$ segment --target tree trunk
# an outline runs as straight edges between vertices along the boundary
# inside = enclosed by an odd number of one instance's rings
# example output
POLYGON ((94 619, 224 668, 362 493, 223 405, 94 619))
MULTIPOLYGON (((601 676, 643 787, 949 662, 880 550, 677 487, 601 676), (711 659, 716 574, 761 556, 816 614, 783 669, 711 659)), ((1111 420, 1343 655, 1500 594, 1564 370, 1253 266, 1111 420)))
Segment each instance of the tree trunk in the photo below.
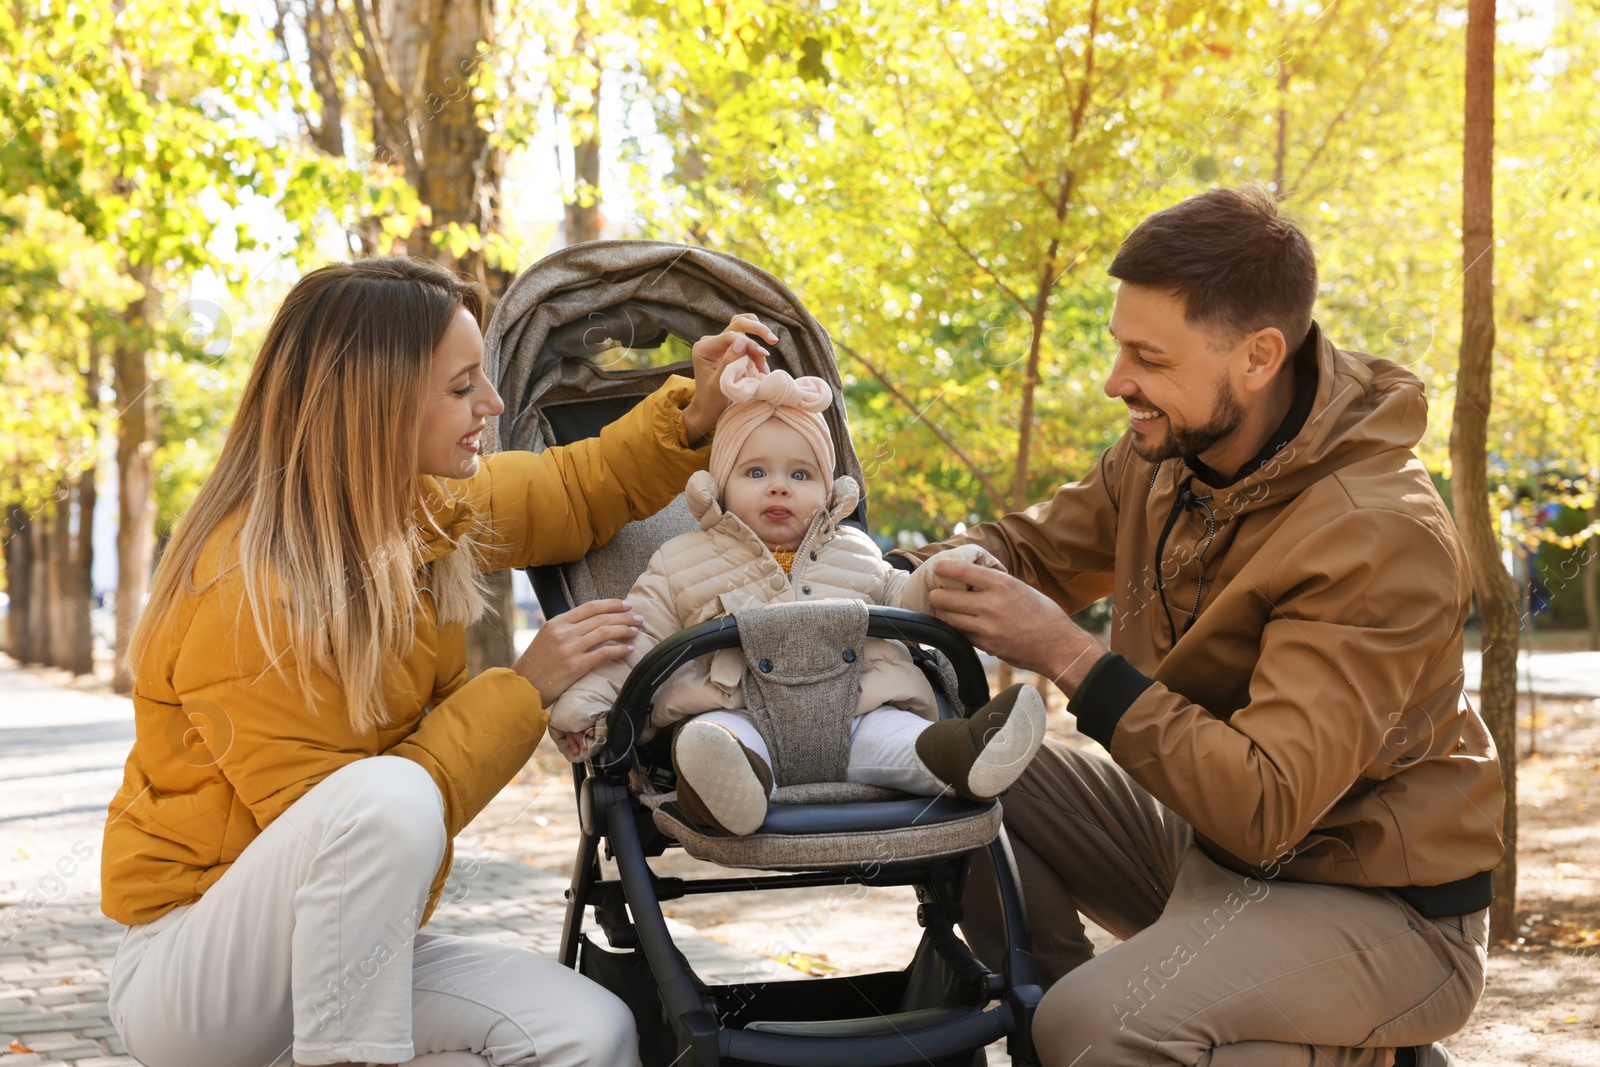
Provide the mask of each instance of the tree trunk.
POLYGON ((70 636, 67 660, 63 665, 77 675, 94 674, 94 633, 92 613, 95 608, 92 577, 93 558, 93 529, 96 504, 95 466, 83 472, 74 491, 76 501, 77 529, 68 575, 68 593, 73 609, 70 614, 70 636))
POLYGON ((133 691, 132 665, 127 662, 128 647, 146 595, 151 564, 155 510, 153 502, 151 416, 146 344, 153 295, 147 287, 123 314, 125 330, 113 350, 113 373, 118 415, 117 459, 119 495, 115 662, 112 688, 120 694, 133 691))
POLYGON ((94 670, 94 632, 92 614, 95 608, 92 571, 94 558, 93 534, 97 497, 96 480, 98 469, 100 419, 100 351, 91 345, 85 376, 86 405, 90 415, 89 464, 79 475, 74 491, 76 506, 77 530, 69 574, 68 594, 75 609, 72 613, 72 635, 67 666, 75 675, 92 674, 94 670))
POLYGON ((339 52, 336 37, 338 15, 335 6, 336 0, 308 0, 306 5, 304 33, 308 45, 307 62, 310 85, 319 102, 319 122, 311 132, 312 141, 318 149, 332 157, 342 159, 345 153, 343 130, 343 97, 339 83, 340 73, 334 69, 333 57, 339 52))
POLYGON ((485 574, 484 579, 489 588, 489 611, 476 623, 469 627, 467 646, 469 671, 473 676, 490 667, 508 666, 515 661, 514 638, 516 619, 515 603, 512 592, 512 575, 509 569, 485 574))
MULTIPOLYGON (((407 250, 475 278, 486 288, 492 304, 511 282, 511 275, 488 266, 481 239, 497 231, 502 159, 478 116, 470 82, 496 41, 492 0, 375 0, 356 6, 365 40, 362 54, 364 74, 374 100, 374 141, 379 159, 400 167, 431 215, 408 239, 407 250), (453 248, 449 239, 437 244, 433 236, 453 230, 478 233, 477 247, 453 248)), ((490 611, 468 630, 468 664, 474 673, 491 666, 508 666, 514 661, 510 574, 485 575, 490 587, 490 611)))
POLYGON ((584 8, 579 6, 579 27, 572 49, 589 63, 593 81, 592 93, 587 101, 575 100, 564 105, 570 131, 574 173, 573 189, 565 204, 565 240, 568 245, 600 239, 600 98, 602 70, 598 56, 589 55, 592 39, 585 21, 584 8))
MULTIPOLYGON (((1067 139, 1068 162, 1061 171, 1054 211, 1056 226, 1040 266, 1034 304, 1030 311, 1030 345, 1023 385, 1022 401, 1018 419, 1019 434, 1010 505, 1011 509, 1018 510, 1027 506, 1035 409, 1035 395, 1038 387, 1043 333, 1048 313, 1049 297, 1073 264, 1062 270, 1059 263, 1062 226, 1072 205, 1078 174, 1070 165, 1071 151, 1083 127, 1084 118, 1094 85, 1095 63, 1094 46, 1098 23, 1098 4, 1093 2, 1089 6, 1082 76, 1071 114, 1070 132, 1067 139)), ((1004 684, 1010 685, 1010 674, 1002 674, 1004 684)))
POLYGON ((494 301, 513 277, 487 264, 481 239, 497 230, 503 153, 491 144, 490 131, 479 119, 471 82, 496 43, 493 0, 374 0, 356 5, 364 42, 362 54, 363 73, 373 98, 375 155, 380 161, 399 167, 430 213, 426 223, 415 228, 406 242, 407 253, 436 260, 479 281, 494 301), (479 242, 458 254, 448 244, 435 244, 435 235, 454 227, 477 231, 479 242))
POLYGON ((1469 561, 1482 626, 1481 711, 1497 747, 1505 790, 1503 857, 1493 876, 1495 898, 1490 917, 1492 939, 1504 941, 1515 936, 1517 818, 1516 801, 1516 701, 1519 628, 1517 588, 1502 562, 1502 546, 1491 510, 1487 478, 1488 416, 1492 405, 1495 328, 1493 313, 1493 140, 1495 0, 1484 0, 1469 6, 1465 76, 1465 119, 1463 167, 1463 320, 1456 397, 1451 431, 1452 493, 1457 522, 1469 561))
POLYGON ((50 518, 47 503, 40 505, 29 527, 32 551, 31 564, 28 630, 23 661, 33 664, 48 664, 50 650, 50 624, 52 604, 48 589, 48 584, 52 543, 50 518))
POLYGON ((1582 556, 1586 561, 1582 568, 1582 590, 1590 650, 1600 651, 1600 559, 1595 558, 1600 554, 1600 540, 1592 538, 1584 544, 1582 556))
POLYGON ((1274 157, 1274 174, 1273 191, 1276 199, 1281 202, 1287 198, 1285 165, 1286 159, 1287 131, 1287 109, 1289 78, 1287 59, 1287 46, 1283 50, 1286 58, 1280 58, 1277 84, 1278 104, 1276 115, 1276 143, 1274 157))
POLYGON ((22 505, 13 505, 8 509, 4 557, 6 568, 8 603, 7 626, 7 651, 19 663, 27 660, 28 625, 31 611, 32 569, 30 515, 22 505))
POLYGON ((574 160, 575 181, 574 196, 565 203, 565 225, 566 243, 570 245, 600 239, 599 161, 600 157, 599 135, 597 131, 592 138, 574 142, 572 148, 574 160))
POLYGON ((73 583, 72 576, 73 552, 72 518, 73 488, 68 484, 63 484, 58 491, 53 510, 51 556, 49 566, 49 586, 47 599, 50 606, 50 644, 48 661, 52 666, 68 669, 72 661, 72 644, 76 631, 75 621, 76 606, 71 594, 73 583))
MULTIPOLYGON (((1025 370, 1021 407, 1018 418, 1019 432, 1009 510, 1020 510, 1028 506, 1036 394, 1039 383, 1043 335, 1047 319, 1049 297, 1065 273, 1059 269, 1060 236, 1051 237, 1041 264, 1034 305, 1030 313, 1030 343, 1025 370)), ((1076 183, 1076 174, 1069 169, 1062 174, 1060 188, 1055 207, 1055 216, 1058 226, 1064 222, 1076 183)))

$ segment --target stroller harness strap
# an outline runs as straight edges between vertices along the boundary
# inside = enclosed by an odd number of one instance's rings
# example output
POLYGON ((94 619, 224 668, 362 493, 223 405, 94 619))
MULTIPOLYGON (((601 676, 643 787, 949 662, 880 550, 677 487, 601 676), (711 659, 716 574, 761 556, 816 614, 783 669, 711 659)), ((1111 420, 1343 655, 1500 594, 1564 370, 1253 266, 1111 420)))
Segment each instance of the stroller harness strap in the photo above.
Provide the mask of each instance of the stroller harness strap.
POLYGON ((748 712, 772 755, 774 779, 779 786, 846 781, 852 722, 860 691, 868 617, 865 603, 843 599, 818 602, 788 602, 754 606, 734 611, 746 664, 743 687, 748 712))

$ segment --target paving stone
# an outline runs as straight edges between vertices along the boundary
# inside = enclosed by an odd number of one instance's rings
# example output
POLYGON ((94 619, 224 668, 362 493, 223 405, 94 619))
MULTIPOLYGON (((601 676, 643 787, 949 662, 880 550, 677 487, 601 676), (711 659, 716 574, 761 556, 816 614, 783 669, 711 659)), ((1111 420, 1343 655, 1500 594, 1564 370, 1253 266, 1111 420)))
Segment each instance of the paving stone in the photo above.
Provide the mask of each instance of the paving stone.
MULTIPOLYGON (((86 1038, 80 1031, 79 1027, 71 1031, 41 1032, 25 1032, 17 1039, 25 1046, 41 1053, 54 1052, 59 1048, 80 1048, 94 1043, 92 1039, 86 1038)), ((98 1045, 96 1051, 85 1055, 99 1054, 98 1045)))
POLYGON ((109 1018, 109 1005, 102 997, 95 999, 80 999, 74 1009, 79 1016, 87 1018, 104 1019, 109 1018))
POLYGON ((10 1025, 28 1034, 38 1034, 70 1031, 75 1030, 85 1024, 79 1019, 55 1017, 42 1012, 24 1021, 19 1021, 10 1025))
POLYGON ((14 1035, 8 1040, 19 1040, 37 1053, 53 1052, 65 1048, 80 1048, 84 1043, 81 1038, 62 1035, 37 1035, 30 1039, 27 1039, 14 1035))
POLYGON ((76 961, 84 965, 90 965, 93 961, 90 955, 82 945, 77 943, 48 943, 41 946, 38 950, 45 958, 56 960, 76 961))
POLYGON ((42 1056, 49 1059, 70 1061, 105 1055, 103 1051, 95 1041, 80 1038, 63 1038, 56 1040, 23 1040, 23 1044, 42 1056))

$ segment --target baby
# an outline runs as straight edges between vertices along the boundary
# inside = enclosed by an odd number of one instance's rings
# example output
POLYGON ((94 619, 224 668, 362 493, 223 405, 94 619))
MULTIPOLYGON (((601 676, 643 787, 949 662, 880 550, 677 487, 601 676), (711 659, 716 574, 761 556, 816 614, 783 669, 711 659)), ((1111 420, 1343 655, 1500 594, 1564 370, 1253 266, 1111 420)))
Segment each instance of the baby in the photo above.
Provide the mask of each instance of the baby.
MULTIPOLYGON (((594 671, 568 689, 551 709, 550 734, 570 761, 586 759, 628 673, 656 643, 682 630, 751 604, 841 597, 929 613, 928 591, 941 583, 928 561, 910 575, 888 565, 868 535, 839 522, 854 511, 860 491, 852 477, 834 477, 836 452, 822 412, 830 406, 833 392, 823 379, 760 371, 746 356, 727 365, 720 384, 732 403, 717 423, 708 470, 692 475, 685 497, 701 528, 664 543, 628 596, 643 622, 628 657, 594 671)), ((1013 784, 1044 738, 1043 703, 1032 686, 1014 685, 968 718, 937 721, 933 689, 902 643, 873 639, 866 642, 860 697, 852 720, 847 780, 923 795, 937 795, 948 789, 967 799, 991 799, 1013 784)), ((656 692, 648 734, 685 720, 672 743, 679 806, 696 822, 732 834, 751 834, 763 823, 774 784, 769 751, 743 705, 741 650, 726 649, 684 665, 656 692)), ((999 561, 979 546, 963 546, 939 556, 1000 568, 999 561)))

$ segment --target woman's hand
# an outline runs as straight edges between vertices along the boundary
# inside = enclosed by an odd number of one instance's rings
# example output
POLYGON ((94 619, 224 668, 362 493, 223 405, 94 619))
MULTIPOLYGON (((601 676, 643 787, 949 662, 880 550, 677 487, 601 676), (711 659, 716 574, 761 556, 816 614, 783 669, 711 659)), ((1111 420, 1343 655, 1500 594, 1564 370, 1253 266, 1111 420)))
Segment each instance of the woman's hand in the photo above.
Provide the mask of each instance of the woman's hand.
POLYGON ((537 688, 544 708, 549 708, 571 685, 590 672, 608 663, 625 658, 632 650, 630 642, 644 622, 643 618, 632 613, 632 604, 622 600, 608 599, 589 602, 549 620, 539 629, 531 643, 512 667, 537 688))
POLYGON ((770 353, 748 335, 752 334, 765 338, 769 344, 777 344, 778 336, 753 314, 741 313, 732 318, 726 330, 718 335, 702 337, 692 348, 696 389, 694 397, 683 410, 683 414, 690 447, 698 447, 710 433, 717 419, 728 405, 728 399, 722 394, 720 380, 722 371, 728 362, 746 355, 763 371, 768 369, 766 359, 770 353))

